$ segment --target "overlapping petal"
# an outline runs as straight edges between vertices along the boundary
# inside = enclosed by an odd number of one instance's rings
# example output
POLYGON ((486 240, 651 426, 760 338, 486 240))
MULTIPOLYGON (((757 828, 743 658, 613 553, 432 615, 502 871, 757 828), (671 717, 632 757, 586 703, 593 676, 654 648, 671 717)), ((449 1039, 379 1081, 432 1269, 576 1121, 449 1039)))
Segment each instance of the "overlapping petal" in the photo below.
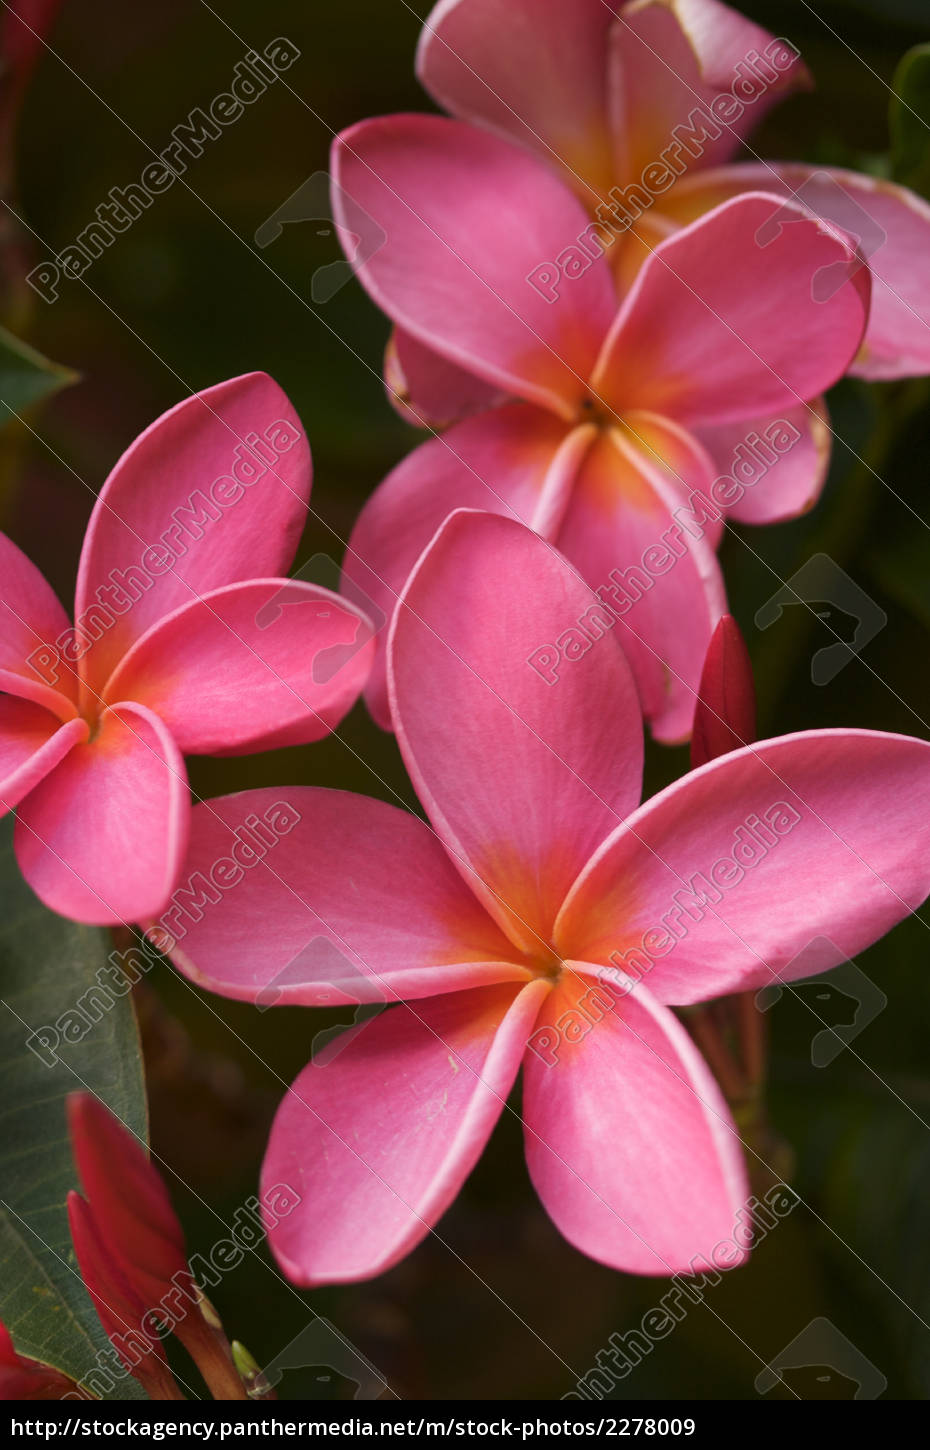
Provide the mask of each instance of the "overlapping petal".
POLYGON ((76 718, 63 724, 46 710, 28 700, 0 694, 0 814, 14 809, 28 792, 50 772, 75 744, 88 737, 89 729, 84 719, 76 718))
POLYGON ((856 240, 873 279, 869 323, 861 351, 852 363, 851 371, 865 378, 879 379, 922 375, 930 371, 930 287, 925 260, 930 244, 930 206, 913 192, 886 180, 838 168, 817 168, 796 163, 752 162, 717 168, 681 182, 670 196, 666 211, 683 223, 726 200, 747 191, 763 190, 790 200, 843 229, 856 240))
POLYGON ((645 263, 623 305, 601 355, 592 382, 592 390, 619 413, 640 407, 668 415, 687 424, 721 424, 764 416, 816 397, 841 377, 859 349, 868 319, 869 278, 847 240, 831 226, 769 196, 753 193, 731 200, 662 243, 645 263))
POLYGON ((590 210, 612 187, 638 178, 649 163, 656 162, 699 107, 709 123, 695 165, 713 165, 729 156, 772 105, 798 86, 811 84, 806 69, 785 45, 718 0, 636 0, 632 3, 574 0, 441 0, 425 21, 417 56, 418 77, 436 101, 459 118, 486 126, 537 152, 561 172, 590 210))
POLYGON ((267 1224, 272 1251, 291 1281, 301 1285, 358 1280, 387 1270, 426 1236, 452 1201, 477 1160, 505 1104, 548 983, 538 980, 518 990, 511 986, 488 987, 394 1007, 374 1018, 324 1068, 311 1063, 298 1077, 278 1110, 262 1172, 263 1192, 283 1181, 299 1193, 302 1201, 285 1219, 267 1224))
POLYGON ((209 592, 156 623, 120 663, 103 690, 107 699, 132 699, 155 711, 171 732, 182 753, 234 754, 257 748, 316 741, 334 729, 355 702, 367 678, 374 647, 370 622, 346 600, 316 585, 280 579, 257 579, 209 592))
POLYGON ((345 241, 351 230, 345 196, 375 220, 384 234, 384 242, 356 266, 357 274, 376 302, 406 332, 488 383, 571 419, 584 393, 586 382, 617 305, 608 268, 603 261, 589 267, 554 305, 527 279, 577 241, 589 223, 579 203, 543 163, 501 139, 463 123, 430 116, 402 115, 360 123, 338 137, 333 150, 334 210, 345 241))
POLYGON ((825 400, 815 399, 809 403, 783 409, 779 415, 696 429, 696 433, 714 460, 717 486, 713 493, 727 517, 739 522, 759 525, 803 515, 815 505, 826 480, 831 456, 832 435, 825 400))
POLYGON ((701 495, 713 505, 709 508, 702 505, 697 507, 703 533, 713 547, 717 547, 722 537, 726 520, 726 511, 715 503, 713 486, 716 481, 717 471, 714 459, 696 432, 677 423, 673 419, 645 411, 635 411, 624 415, 620 430, 641 456, 644 464, 657 473, 666 481, 670 499, 675 493, 691 515, 698 503, 696 495, 701 495))
POLYGON ((634 682, 613 631, 553 675, 559 642, 603 610, 577 573, 557 551, 514 520, 461 510, 446 522, 415 570, 395 615, 389 649, 388 677, 392 712, 401 750, 419 796, 457 865, 517 946, 546 957, 554 909, 594 848, 637 801, 641 782, 642 736, 634 682))
POLYGON ((563 179, 578 191, 586 207, 609 190, 613 175, 613 153, 609 123, 608 34, 618 6, 594 0, 448 0, 441 0, 425 21, 417 53, 417 72, 422 84, 439 104, 461 119, 485 125, 538 153, 552 166, 563 168, 563 179))
POLYGON ((799 57, 733 8, 716 0, 635 0, 618 8, 618 17, 610 31, 610 65, 613 106, 616 170, 621 181, 637 180, 651 163, 659 165, 680 129, 697 131, 699 155, 685 154, 685 164, 700 168, 721 163, 734 153, 770 107, 799 86, 810 85, 810 78, 799 57))
POLYGON ((384 368, 385 387, 389 401, 404 420, 419 428, 445 429, 473 414, 498 405, 506 400, 502 393, 474 374, 460 367, 400 328, 394 328, 385 353, 384 368))
MULTIPOLYGON (((523 404, 509 404, 453 427, 443 438, 429 441, 411 453, 386 478, 362 510, 351 534, 343 568, 342 589, 364 609, 372 604, 389 620, 413 567, 441 524, 455 508, 473 508, 511 516, 542 531, 554 529, 568 502, 577 467, 590 439, 590 428, 573 429, 539 408, 523 404)), ((383 635, 365 696, 373 715, 384 728, 390 728, 383 635)))
POLYGON ((17 858, 24 876, 44 904, 74 920, 102 924, 136 921, 158 914, 177 880, 187 840, 189 805, 187 779, 182 756, 166 727, 151 711, 131 701, 112 705, 100 719, 95 738, 77 746, 31 792, 20 805, 14 840, 17 858))
MULTIPOLYGON (((682 528, 674 516, 688 495, 655 451, 647 451, 639 434, 613 429, 603 433, 580 467, 557 544, 604 600, 608 610, 618 619, 615 632, 633 668, 644 713, 657 739, 674 742, 689 735, 702 663, 714 626, 726 607, 723 583, 710 536, 695 522, 693 534, 682 528)), ((690 478, 697 489, 708 480, 708 468, 690 478)))
POLYGON ((186 869, 200 876, 212 901, 200 914, 176 915, 165 929, 174 931, 173 961, 192 979, 227 996, 256 1002, 263 1007, 281 1004, 328 1005, 421 997, 494 982, 526 980, 528 974, 507 940, 460 877, 434 833, 420 818, 386 803, 340 791, 291 787, 251 791, 210 801, 193 809, 186 869))

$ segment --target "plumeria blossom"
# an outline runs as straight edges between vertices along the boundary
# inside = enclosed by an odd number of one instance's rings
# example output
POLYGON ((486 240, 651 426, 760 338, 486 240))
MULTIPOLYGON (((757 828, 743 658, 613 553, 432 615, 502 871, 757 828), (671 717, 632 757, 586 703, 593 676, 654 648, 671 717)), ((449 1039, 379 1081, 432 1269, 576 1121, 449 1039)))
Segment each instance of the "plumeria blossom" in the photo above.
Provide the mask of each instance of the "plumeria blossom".
MULTIPOLYGON (((672 1008, 811 971, 792 960, 813 937, 828 938, 817 965, 824 970, 875 940, 922 901, 930 888, 930 745, 901 736, 837 729, 793 735, 724 754, 639 806, 643 744, 636 689, 614 629, 551 686, 526 662, 540 643, 596 608, 596 600, 564 558, 525 525, 486 512, 457 511, 440 529, 411 576, 391 629, 387 677, 396 736, 427 820, 382 802, 324 788, 298 791, 302 821, 221 905, 192 922, 171 953, 178 968, 200 985, 241 1000, 292 1004, 387 1003, 372 1019, 332 1043, 301 1072, 278 1109, 264 1164, 263 1179, 293 1184, 301 1204, 268 1234, 281 1268, 299 1285, 364 1279, 394 1265, 429 1232, 458 1193, 502 1111, 521 1066, 527 1159, 532 1180, 555 1225, 581 1251, 617 1269, 656 1274, 732 1265, 746 1256, 746 1236, 735 1231, 749 1192, 737 1133, 718 1086, 672 1008)), ((203 871, 229 851, 244 813, 261 810, 268 791, 249 791, 195 808, 187 869, 203 871)))
MULTIPOLYGON (((417 72, 425 89, 454 116, 487 128, 533 151, 558 173, 592 217, 604 216, 621 199, 607 255, 620 275, 631 276, 657 243, 732 195, 761 190, 797 200, 860 239, 875 280, 869 329, 851 370, 866 378, 889 378, 930 373, 930 283, 925 262, 930 246, 930 207, 909 189, 849 170, 735 157, 772 105, 813 82, 797 51, 717 0, 442 0, 425 21, 417 56, 417 72)), ((425 360, 416 359, 411 380, 414 389, 425 360)))
POLYGON ((106 481, 90 517, 79 566, 73 627, 47 581, 11 541, 0 535, 0 601, 3 619, 0 670, 0 806, 18 811, 14 845, 22 872, 41 900, 65 916, 100 924, 141 919, 167 903, 185 850, 190 808, 184 753, 234 754, 321 739, 339 723, 365 683, 372 653, 371 627, 355 606, 312 584, 284 579, 302 531, 311 481, 311 457, 305 437, 287 396, 264 374, 250 374, 191 396, 157 420, 130 446, 106 481))
MULTIPOLYGON (((552 301, 531 282, 542 261, 560 255, 590 224, 579 200, 541 159, 482 129, 440 117, 408 115, 363 122, 337 138, 333 152, 334 206, 348 254, 355 255, 359 210, 375 220, 385 239, 355 270, 374 299, 409 336, 441 356, 439 370, 426 363, 434 391, 465 371, 480 386, 481 410, 417 449, 390 474, 363 509, 350 540, 344 574, 346 591, 390 613, 414 563, 443 519, 458 505, 512 515, 557 545, 622 620, 624 641, 654 734, 667 742, 688 738, 701 665, 726 599, 714 549, 724 515, 760 523, 805 511, 818 493, 829 448, 819 395, 843 374, 859 350, 869 311, 869 277, 845 234, 793 207, 773 226, 780 202, 757 192, 730 200, 659 244, 629 287, 619 283, 601 254, 552 301), (823 297, 815 284, 826 275, 833 285, 823 297)), ((367 695, 378 723, 389 725, 383 650, 367 695)))

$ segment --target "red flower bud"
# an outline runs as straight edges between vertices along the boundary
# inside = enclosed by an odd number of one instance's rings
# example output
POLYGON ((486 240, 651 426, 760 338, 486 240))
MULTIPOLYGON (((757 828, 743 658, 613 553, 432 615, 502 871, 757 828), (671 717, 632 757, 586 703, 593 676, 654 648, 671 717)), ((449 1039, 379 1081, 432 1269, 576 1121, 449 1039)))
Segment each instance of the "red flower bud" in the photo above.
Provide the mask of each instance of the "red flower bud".
POLYGON ((724 615, 717 624, 706 655, 699 688, 691 744, 691 766, 695 768, 754 741, 756 737, 756 700, 750 657, 738 626, 732 616, 724 615))
POLYGON ((157 1300, 147 1305, 123 1275, 120 1265, 109 1251, 91 1208, 79 1194, 73 1191, 68 1196, 67 1204, 72 1240, 82 1277, 103 1328, 125 1368, 141 1383, 151 1397, 157 1399, 182 1399, 170 1373, 161 1339, 157 1300))
POLYGON ((111 1257, 115 1259, 125 1279, 146 1308, 154 1306, 172 1289, 172 1278, 180 1273, 185 1284, 190 1280, 184 1236, 162 1178, 139 1143, 97 1098, 85 1092, 68 1096, 67 1109, 73 1151, 84 1193, 111 1257))

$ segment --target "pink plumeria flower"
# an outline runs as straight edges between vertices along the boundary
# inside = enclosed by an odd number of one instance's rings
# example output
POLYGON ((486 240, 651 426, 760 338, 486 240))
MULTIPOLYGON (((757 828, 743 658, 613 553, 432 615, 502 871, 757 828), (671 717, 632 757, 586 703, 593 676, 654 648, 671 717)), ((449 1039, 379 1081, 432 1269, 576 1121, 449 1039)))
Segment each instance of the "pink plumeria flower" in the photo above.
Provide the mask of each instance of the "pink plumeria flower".
POLYGON ((79 565, 74 627, 43 576, 10 540, 0 534, 0 809, 18 809, 14 848, 24 876, 43 902, 67 917, 100 924, 138 920, 160 910, 172 892, 187 843, 190 803, 183 754, 233 754, 318 740, 337 726, 364 686, 372 655, 371 625, 355 606, 315 585, 284 579, 302 532, 311 482, 311 457, 304 433, 286 395, 264 374, 250 374, 193 395, 158 419, 126 451, 104 485, 90 519, 79 565))
MULTIPOLYGON (((824 970, 868 945, 922 902, 930 887, 930 745, 907 737, 841 729, 802 733, 734 751, 695 771, 640 807, 642 731, 634 684, 614 630, 549 688, 527 662, 537 643, 593 609, 592 595, 565 560, 524 525, 482 512, 459 511, 445 523, 415 569, 393 622, 388 663, 390 696, 398 743, 429 822, 383 802, 321 788, 299 791, 301 821, 223 902, 193 916, 172 957, 193 981, 231 997, 261 1003, 393 1002, 305 1067, 278 1109, 263 1169, 265 1182, 286 1181, 302 1196, 298 1208, 268 1233, 281 1268, 299 1285, 362 1279, 386 1270, 419 1243, 452 1202, 487 1141, 522 1065, 527 1159, 532 1180, 555 1225, 581 1251, 617 1269, 668 1275, 745 1256, 747 1181, 737 1132, 715 1081, 671 1008, 790 977, 797 950, 827 932, 836 954, 817 963, 824 970)), ((186 870, 205 872, 229 851, 239 825, 274 793, 251 791, 196 807, 186 870)))
POLYGON ((607 253, 617 273, 630 277, 658 242, 732 195, 761 190, 799 201, 859 239, 874 277, 872 312, 862 349, 851 370, 866 378, 890 378, 930 373, 930 281, 924 259, 930 251, 930 206, 908 189, 855 171, 793 163, 732 160, 772 105, 813 81, 794 46, 776 38, 717 0, 442 0, 425 21, 417 57, 417 72, 425 89, 452 114, 505 136, 538 154, 574 190, 591 217, 620 198, 619 224, 607 253))
MULTIPOLYGON (((517 517, 558 546, 619 616, 645 713, 656 737, 669 742, 688 738, 702 661, 726 599, 714 549, 725 516, 759 523, 804 511, 817 495, 830 446, 818 396, 844 373, 860 347, 868 316, 869 278, 844 234, 794 208, 767 234, 780 202, 755 193, 728 202, 657 246, 629 288, 619 287, 604 255, 596 256, 553 303, 530 280, 544 259, 559 256, 590 224, 578 199, 544 162, 523 149, 464 122, 414 114, 364 122, 345 133, 334 146, 335 206, 345 244, 359 208, 374 219, 386 239, 356 270, 374 299, 408 335, 440 355, 443 365, 425 364, 436 389, 443 386, 444 363, 481 384, 482 410, 416 450, 386 479, 360 514, 345 559, 346 590, 361 589, 387 614, 429 538, 455 506, 477 507, 517 517), (731 475, 718 461, 741 445, 740 470, 731 475), (815 299, 816 279, 835 279, 829 296, 815 299)), ((390 724, 382 650, 367 696, 378 723, 390 724)))

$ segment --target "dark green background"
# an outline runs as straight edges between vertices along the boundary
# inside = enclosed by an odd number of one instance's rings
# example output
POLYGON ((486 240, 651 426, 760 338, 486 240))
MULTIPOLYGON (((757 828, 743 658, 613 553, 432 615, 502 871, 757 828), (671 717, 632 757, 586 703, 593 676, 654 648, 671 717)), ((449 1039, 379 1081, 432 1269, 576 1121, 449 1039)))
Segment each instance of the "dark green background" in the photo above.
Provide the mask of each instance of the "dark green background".
MULTIPOLYGON (((132 181, 191 109, 225 88, 243 51, 283 33, 300 46, 302 59, 238 120, 142 218, 52 306, 38 302, 28 337, 51 357, 84 375, 35 421, 38 439, 7 429, 3 440, 4 526, 70 601, 84 524, 107 469, 145 423, 190 391, 255 367, 269 371, 291 395, 313 444, 316 485, 300 558, 322 551, 339 560, 356 511, 390 466, 418 440, 385 403, 379 376, 387 325, 354 282, 322 308, 309 303, 312 270, 339 255, 326 226, 298 225, 256 256, 254 231, 308 175, 325 168, 332 132, 369 114, 428 107, 411 67, 424 0, 234 3, 164 0, 156 6, 69 0, 29 98, 20 143, 20 186, 24 215, 48 249, 59 250, 81 230, 111 187, 132 181)), ((728 1277, 620 1388, 625 1397, 752 1397, 755 1373, 815 1315, 827 1315, 889 1378, 889 1395, 924 1398, 930 1385, 930 1247, 926 1217, 930 1176, 930 935, 926 921, 911 919, 859 961, 890 998, 883 1014, 829 1068, 812 1067, 809 1042, 819 1024, 799 999, 774 1009, 771 1117, 797 1153, 795 1184, 806 1203, 760 1247, 749 1267, 728 1277)), ((816 725, 857 725, 930 736, 930 537, 905 506, 930 519, 926 481, 930 420, 924 384, 872 387, 848 382, 832 398, 835 427, 882 475, 878 482, 839 444, 825 498, 808 520, 730 535, 722 552, 733 606, 757 667, 764 736, 816 725), (794 609, 763 635, 753 627, 754 612, 812 551, 831 553, 883 607, 890 622, 861 658, 824 689, 810 683, 810 656, 832 637, 809 613, 794 609)), ((523 1165, 518 1122, 508 1114, 440 1233, 394 1271, 370 1284, 300 1296, 264 1261, 252 1257, 214 1293, 228 1329, 266 1363, 307 1323, 306 1302, 338 1324, 404 1396, 561 1396, 613 1333, 629 1329, 665 1292, 662 1282, 632 1279, 593 1265, 562 1242, 534 1199, 523 1165)), ((264 1013, 200 995, 161 964, 140 1003, 148 1049, 154 1148, 178 1170, 172 1187, 193 1248, 206 1252, 254 1185, 270 1114, 325 1016, 292 1009, 264 1013)), ((753 143, 764 154, 880 167, 888 145, 888 82, 903 51, 930 35, 927 0, 814 0, 813 9, 794 1, 741 7, 799 45, 820 86, 773 115, 753 143), (876 74, 828 32, 829 22, 876 74)), ((370 794, 410 798, 395 746, 358 707, 336 740, 246 760, 190 762, 193 787, 203 797, 263 783, 335 783, 370 794)), ((650 789, 681 773, 686 754, 650 747, 650 789)), ((345 1391, 295 1373, 281 1387, 289 1396, 345 1391)))

